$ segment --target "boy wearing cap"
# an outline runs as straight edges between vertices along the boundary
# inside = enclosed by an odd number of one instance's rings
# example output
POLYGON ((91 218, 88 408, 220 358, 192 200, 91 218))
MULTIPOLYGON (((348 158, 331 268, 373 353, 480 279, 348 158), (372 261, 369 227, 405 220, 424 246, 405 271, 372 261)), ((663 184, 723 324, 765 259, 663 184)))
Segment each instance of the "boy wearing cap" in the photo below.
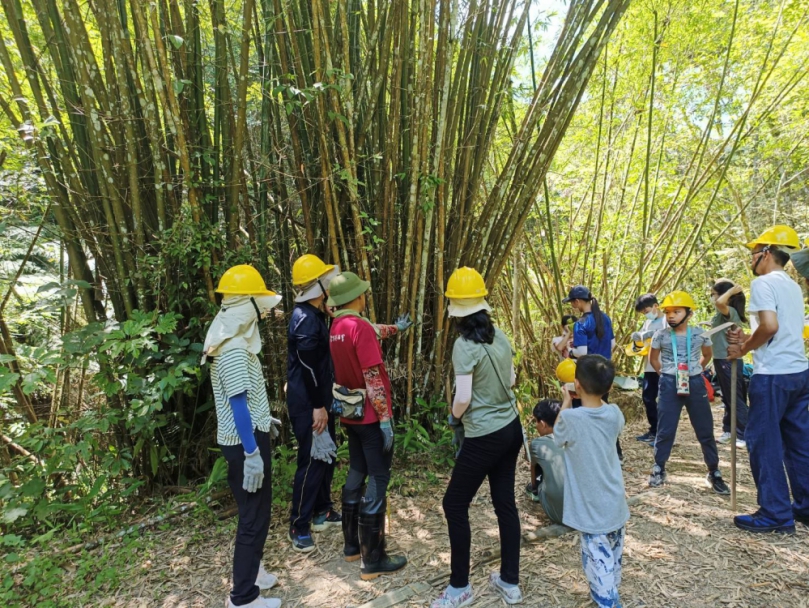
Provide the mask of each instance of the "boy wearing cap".
POLYGON ((658 400, 658 425, 654 451, 654 464, 649 481, 651 487, 660 487, 667 480, 665 467, 670 455, 683 406, 687 410, 691 424, 701 445, 705 464, 708 468, 707 482, 717 494, 726 495, 730 492, 718 469, 719 457, 713 430, 713 420, 702 371, 712 357, 711 340, 700 327, 691 327, 688 323, 696 306, 690 295, 682 291, 676 291, 666 296, 661 306, 669 327, 657 331, 652 338, 650 357, 651 364, 660 376, 660 386, 658 400))

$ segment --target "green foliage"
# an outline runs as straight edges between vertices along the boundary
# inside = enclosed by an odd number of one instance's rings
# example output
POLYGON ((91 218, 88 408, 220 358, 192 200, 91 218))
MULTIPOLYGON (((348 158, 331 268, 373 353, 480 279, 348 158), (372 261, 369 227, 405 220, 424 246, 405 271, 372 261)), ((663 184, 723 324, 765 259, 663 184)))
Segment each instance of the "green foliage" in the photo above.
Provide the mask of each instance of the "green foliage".
POLYGON ((418 414, 408 419, 403 419, 397 424, 395 448, 397 456, 406 462, 410 460, 428 455, 434 466, 450 468, 456 463, 454 459, 455 451, 452 445, 453 432, 447 424, 448 408, 446 402, 435 400, 430 402, 418 397, 418 414))

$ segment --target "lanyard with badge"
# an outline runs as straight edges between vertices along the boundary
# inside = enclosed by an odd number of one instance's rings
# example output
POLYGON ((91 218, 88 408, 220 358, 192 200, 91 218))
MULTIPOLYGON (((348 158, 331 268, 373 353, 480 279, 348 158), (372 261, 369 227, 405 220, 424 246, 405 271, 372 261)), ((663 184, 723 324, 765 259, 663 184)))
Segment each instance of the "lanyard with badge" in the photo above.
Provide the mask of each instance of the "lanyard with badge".
POLYGON ((687 327, 686 346, 687 355, 686 362, 680 364, 678 361, 677 338, 674 330, 671 330, 671 335, 674 363, 676 370, 676 383, 677 395, 686 396, 690 395, 690 375, 689 362, 691 351, 691 328, 687 327))

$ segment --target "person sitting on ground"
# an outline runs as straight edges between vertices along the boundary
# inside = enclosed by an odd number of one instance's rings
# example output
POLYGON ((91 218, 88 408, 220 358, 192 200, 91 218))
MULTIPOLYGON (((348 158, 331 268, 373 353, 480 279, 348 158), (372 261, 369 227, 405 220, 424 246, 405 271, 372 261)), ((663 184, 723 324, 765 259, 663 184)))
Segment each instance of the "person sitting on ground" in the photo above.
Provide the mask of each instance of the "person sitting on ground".
MULTIPOLYGON (((723 444, 730 442, 731 397, 732 366, 737 366, 736 390, 737 406, 737 436, 736 443, 737 447, 745 447, 745 432, 748 416, 747 391, 744 377, 742 360, 731 361, 727 357, 728 349, 727 328, 712 335, 714 367, 721 391, 724 410, 722 422, 723 432, 718 441, 723 444)), ((748 321, 745 314, 746 299, 741 287, 726 279, 720 279, 711 288, 711 298, 717 311, 712 320, 712 327, 717 327, 731 321, 738 326, 748 321)))
POLYGON ((576 390, 582 401, 582 407, 572 409, 572 397, 567 387, 563 387, 564 400, 554 428, 553 439, 562 450, 565 476, 564 491, 563 524, 579 531, 583 569, 589 584, 592 599, 599 607, 610 608, 621 607, 618 589, 620 584, 625 528, 629 515, 621 466, 614 445, 625 424, 624 416, 617 405, 604 403, 601 398, 611 386, 616 373, 612 362, 599 355, 585 355, 578 360, 574 382, 576 390))
POLYGON ((532 441, 530 445, 531 459, 531 481, 525 489, 534 502, 539 502, 553 523, 562 523, 564 491, 564 464, 562 450, 555 443, 553 433, 554 428, 561 406, 561 402, 557 400, 543 399, 535 406, 533 413, 536 429, 540 436, 532 441))
POLYGON ((484 481, 488 478, 492 503, 498 521, 501 553, 501 572, 491 572, 488 585, 509 605, 521 603, 523 598, 519 585, 519 573, 521 530, 515 498, 516 461, 523 445, 523 431, 516 407, 516 398, 511 387, 515 384, 512 347, 506 335, 495 327, 489 315, 491 309, 484 298, 488 293, 482 276, 473 268, 459 268, 450 277, 445 295, 450 299, 448 314, 456 319, 456 327, 460 335, 454 343, 452 359, 456 383, 456 391, 452 406, 452 415, 463 423, 465 439, 455 464, 442 504, 446 518, 451 550, 451 574, 448 587, 431 604, 431 608, 458 608, 471 604, 475 596, 469 580, 470 570, 471 531, 469 519, 469 507, 484 481))
POLYGON ((553 338, 552 342, 552 346, 554 350, 561 359, 565 359, 570 356, 569 349, 569 344, 571 340, 572 332, 572 327, 578 319, 573 315, 562 315, 561 328, 562 332, 560 336, 553 338))
POLYGON ((726 495, 730 492, 719 471, 719 456, 713 432, 713 420, 705 382, 701 372, 712 358, 711 340, 701 328, 688 326, 696 305, 689 293, 677 290, 664 298, 661 308, 665 314, 669 328, 658 330, 652 339, 650 361, 660 376, 660 388, 658 402, 658 427, 654 450, 654 463, 648 485, 657 488, 666 481, 666 465, 671 453, 683 406, 687 409, 690 421, 702 448, 704 461, 708 468, 707 482, 717 494, 726 495))
MULTIPOLYGON (((657 431, 657 406, 659 387, 659 376, 651 364, 648 355, 643 358, 644 370, 642 392, 642 398, 649 427, 647 432, 635 438, 653 447, 657 431)), ((637 343, 643 343, 650 342, 655 332, 665 326, 665 317, 660 309, 657 297, 652 292, 638 296, 634 307, 636 312, 644 315, 645 320, 639 331, 632 334, 632 340, 637 343)))

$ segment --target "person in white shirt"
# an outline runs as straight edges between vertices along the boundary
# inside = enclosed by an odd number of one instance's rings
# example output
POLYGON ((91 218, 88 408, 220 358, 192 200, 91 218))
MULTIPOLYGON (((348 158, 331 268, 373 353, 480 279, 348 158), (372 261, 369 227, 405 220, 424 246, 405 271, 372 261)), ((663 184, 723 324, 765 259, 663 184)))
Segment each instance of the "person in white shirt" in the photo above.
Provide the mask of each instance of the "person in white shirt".
POLYGON ((789 259, 789 253, 801 248, 797 233, 787 226, 774 226, 747 245, 752 251, 751 269, 758 278, 752 282, 749 310, 753 332, 748 337, 739 330, 729 333, 728 359, 737 359, 752 351, 754 368, 749 390, 749 415, 745 438, 749 449, 751 470, 758 492, 759 510, 752 514, 737 516, 733 520, 737 527, 752 532, 775 532, 794 534, 796 520, 809 526, 809 366, 803 345, 804 303, 801 288, 783 270, 789 259))

